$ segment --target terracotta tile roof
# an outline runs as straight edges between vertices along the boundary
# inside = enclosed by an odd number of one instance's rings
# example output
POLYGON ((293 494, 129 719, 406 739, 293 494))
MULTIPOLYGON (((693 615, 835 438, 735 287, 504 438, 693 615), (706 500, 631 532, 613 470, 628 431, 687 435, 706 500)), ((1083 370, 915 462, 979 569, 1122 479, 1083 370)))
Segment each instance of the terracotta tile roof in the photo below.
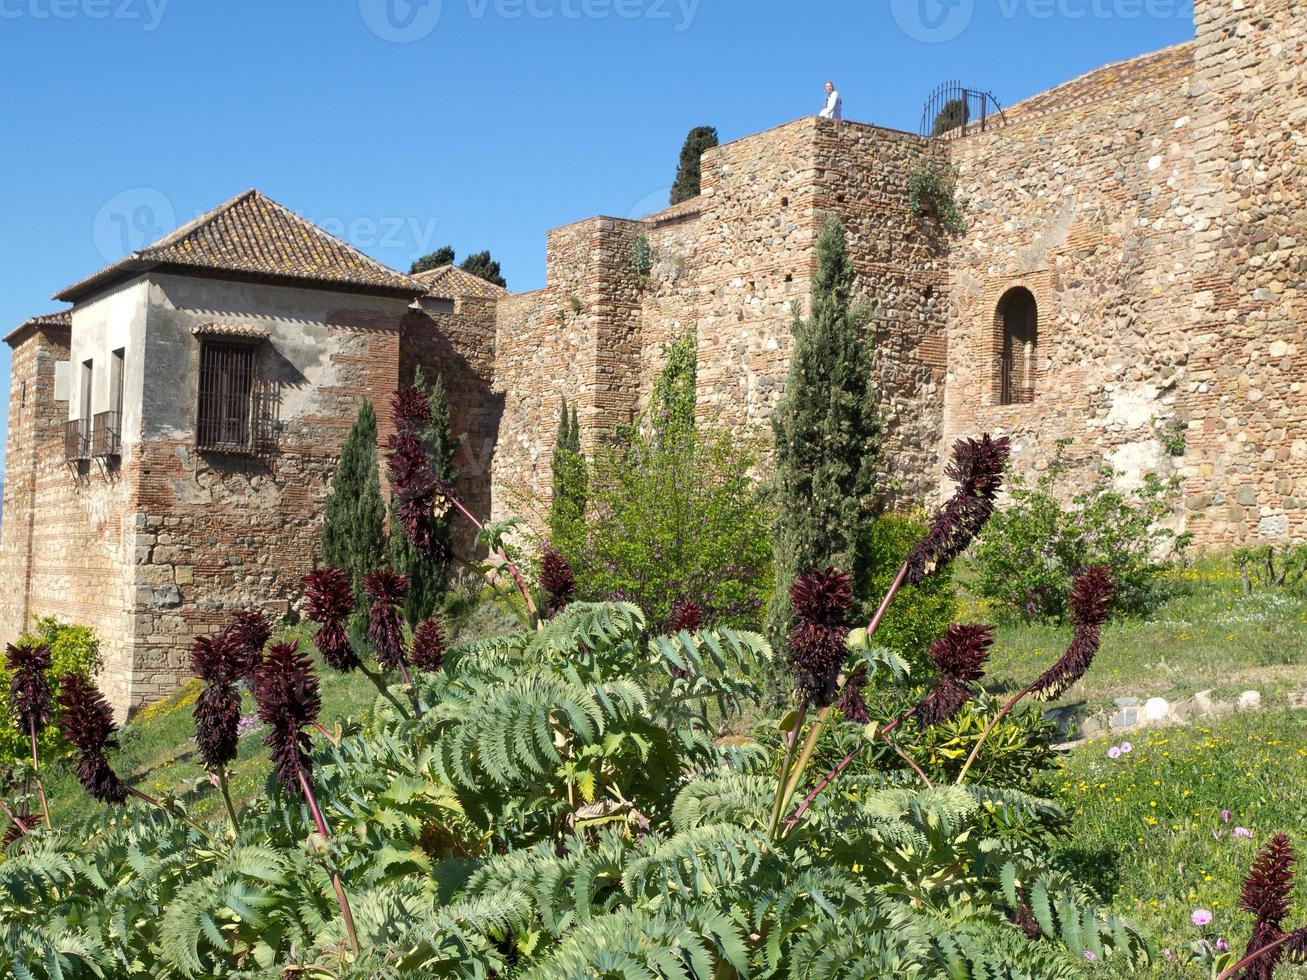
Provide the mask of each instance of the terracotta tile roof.
POLYGON ((257 325, 247 324, 207 322, 193 327, 191 333, 196 336, 204 336, 255 339, 267 340, 272 336, 269 329, 257 325))
POLYGON ((351 286, 361 291, 413 296, 421 295, 425 289, 412 279, 390 269, 255 190, 250 190, 187 224, 158 241, 57 294, 58 299, 74 302, 119 280, 156 268, 205 270, 244 277, 351 286))
POLYGON ((412 277, 424 286, 427 296, 443 299, 453 299, 463 297, 472 297, 488 299, 496 299, 509 295, 506 289, 456 267, 450 263, 421 273, 416 274, 412 277))
POLYGON ((49 327, 71 327, 71 310, 63 310, 52 313, 35 316, 25 321, 12 331, 4 338, 5 342, 12 344, 16 341, 18 337, 28 330, 49 327))

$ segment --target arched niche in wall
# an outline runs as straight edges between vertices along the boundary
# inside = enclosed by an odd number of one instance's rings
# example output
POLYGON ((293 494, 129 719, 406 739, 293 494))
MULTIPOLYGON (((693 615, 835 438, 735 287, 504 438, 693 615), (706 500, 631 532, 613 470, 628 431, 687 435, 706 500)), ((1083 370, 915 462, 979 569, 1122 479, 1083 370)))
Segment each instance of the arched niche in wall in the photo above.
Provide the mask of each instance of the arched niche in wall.
POLYGON ((1001 405, 1028 404, 1034 400, 1037 381, 1036 369, 1039 337, 1039 308, 1034 292, 1023 286, 1016 286, 1007 290, 999 300, 995 314, 995 401, 1001 405))

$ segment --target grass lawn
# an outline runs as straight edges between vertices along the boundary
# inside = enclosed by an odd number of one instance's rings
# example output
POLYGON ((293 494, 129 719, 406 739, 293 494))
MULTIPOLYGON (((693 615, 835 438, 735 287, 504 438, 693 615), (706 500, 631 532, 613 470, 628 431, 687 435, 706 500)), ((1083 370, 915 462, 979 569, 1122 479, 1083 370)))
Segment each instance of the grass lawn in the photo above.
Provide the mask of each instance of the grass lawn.
MULTIPOLYGON (((1072 836, 1062 847, 1063 856, 1084 883, 1096 889, 1116 911, 1143 925, 1175 959, 1161 959, 1152 977, 1206 977, 1200 966, 1187 964, 1194 941, 1222 939, 1241 951, 1247 944, 1250 917, 1236 908, 1240 887, 1254 854, 1275 831, 1288 832, 1303 864, 1307 865, 1307 711, 1280 710, 1234 716, 1212 725, 1142 731, 1128 737, 1134 750, 1114 761, 1106 755, 1108 747, 1123 740, 1093 741, 1068 757, 1056 788, 1071 817, 1072 836), (1200 930, 1190 920, 1195 909, 1210 910, 1212 925, 1200 930), (1234 835, 1236 827, 1252 831, 1251 839, 1234 835)), ((1290 925, 1307 922, 1307 880, 1301 880, 1290 925)), ((1307 977, 1307 969, 1284 965, 1276 977, 1307 977)))

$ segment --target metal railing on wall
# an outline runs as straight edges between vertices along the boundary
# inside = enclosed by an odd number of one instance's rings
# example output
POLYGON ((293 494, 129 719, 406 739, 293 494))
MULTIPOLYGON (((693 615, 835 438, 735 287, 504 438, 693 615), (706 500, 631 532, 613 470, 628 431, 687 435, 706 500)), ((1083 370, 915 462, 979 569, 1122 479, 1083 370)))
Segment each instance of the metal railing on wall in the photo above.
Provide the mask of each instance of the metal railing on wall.
POLYGON ((1005 111, 991 92, 966 87, 960 81, 950 81, 939 86, 928 99, 924 107, 919 132, 923 137, 951 140, 999 127, 1006 123, 1005 111))

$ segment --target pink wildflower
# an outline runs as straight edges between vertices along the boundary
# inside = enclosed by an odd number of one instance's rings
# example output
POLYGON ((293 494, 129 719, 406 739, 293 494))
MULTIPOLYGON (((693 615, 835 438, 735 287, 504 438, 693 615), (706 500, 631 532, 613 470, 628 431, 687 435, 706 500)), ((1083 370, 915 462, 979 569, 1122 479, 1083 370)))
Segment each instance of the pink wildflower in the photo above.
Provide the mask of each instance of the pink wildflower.
POLYGON ((1119 759, 1122 753, 1121 749, 1116 746, 1112 746, 1107 753, 1109 759, 1114 760, 1119 759))
POLYGON ((1133 747, 1130 742, 1126 741, 1121 744, 1120 749, 1123 754, 1128 754, 1133 751, 1133 747))
POLYGON ((1238 838, 1245 838, 1250 839, 1254 837, 1253 832, 1249 829, 1238 825, 1233 831, 1233 837, 1238 838))
POLYGON ((1209 910, 1203 909, 1195 909, 1191 916, 1191 920, 1194 925, 1201 927, 1210 924, 1212 920, 1212 914, 1209 910))

